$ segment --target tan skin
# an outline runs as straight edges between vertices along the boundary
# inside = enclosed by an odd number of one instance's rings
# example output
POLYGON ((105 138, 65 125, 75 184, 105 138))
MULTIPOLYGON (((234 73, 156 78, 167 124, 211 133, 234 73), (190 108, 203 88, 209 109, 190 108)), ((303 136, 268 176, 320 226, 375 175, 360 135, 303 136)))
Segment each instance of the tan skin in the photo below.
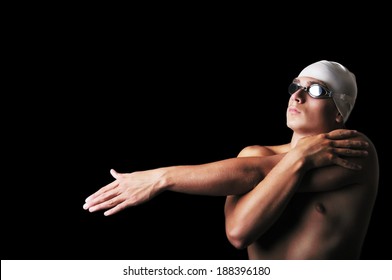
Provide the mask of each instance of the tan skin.
MULTIPOLYGON (((226 230, 229 241, 237 248, 248 248, 249 259, 354 259, 359 257, 361 248, 367 229, 377 192, 378 180, 378 162, 376 150, 370 140, 361 133, 344 128, 343 119, 337 111, 332 99, 312 99, 304 90, 299 90, 290 97, 287 113, 287 126, 293 130, 292 142, 276 146, 254 146, 246 147, 239 153, 238 157, 205 164, 164 167, 156 169, 126 173, 111 172, 115 180, 102 188, 87 198, 83 208, 91 212, 105 210, 104 215, 112 215, 127 208, 147 202, 164 191, 172 191, 200 195, 227 196, 225 207, 226 230)), ((303 86, 319 81, 304 76, 295 81, 303 86)))
MULTIPOLYGON (((238 157, 256 157, 277 158, 278 162, 270 171, 266 169, 266 176, 255 188, 243 195, 228 196, 225 207, 227 236, 236 248, 248 248, 249 259, 358 259, 367 230, 378 188, 378 162, 376 150, 370 140, 361 134, 352 139, 365 139, 369 144, 367 157, 360 157, 353 161, 361 166, 360 170, 345 168, 341 166, 324 164, 325 157, 312 157, 320 152, 319 141, 325 141, 325 133, 316 137, 308 137, 313 131, 324 132, 343 128, 342 120, 331 99, 313 99, 303 91, 299 90, 291 96, 287 112, 287 123, 294 131, 291 143, 285 145, 264 147, 260 146, 246 147, 238 157), (335 119, 322 117, 335 115, 335 119)), ((307 87, 313 82, 321 82, 310 78, 300 78, 296 82, 307 87)))

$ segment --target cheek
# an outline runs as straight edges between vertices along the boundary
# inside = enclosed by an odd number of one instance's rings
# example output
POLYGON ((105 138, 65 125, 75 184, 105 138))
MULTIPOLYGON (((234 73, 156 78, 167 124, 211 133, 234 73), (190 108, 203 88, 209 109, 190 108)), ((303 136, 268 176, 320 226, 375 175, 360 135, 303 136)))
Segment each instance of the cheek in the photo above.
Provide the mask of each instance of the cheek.
POLYGON ((318 112, 323 115, 328 114, 334 113, 336 110, 336 108, 333 102, 334 101, 327 99, 329 100, 313 100, 316 102, 310 102, 309 107, 311 107, 314 112, 318 112), (317 102, 318 101, 320 102, 317 102))
POLYGON ((336 116, 337 112, 336 106, 332 103, 328 102, 330 100, 324 100, 325 102, 314 103, 309 106, 311 111, 311 115, 316 119, 323 120, 330 120, 328 119, 334 120, 336 116))
POLYGON ((320 116, 325 114, 326 113, 326 109, 325 106, 321 106, 321 104, 319 103, 313 102, 315 103, 310 103, 308 107, 309 108, 308 113, 309 113, 313 116, 320 116))
POLYGON ((337 113, 338 113, 338 111, 333 101, 332 100, 328 100, 331 102, 328 102, 326 106, 324 108, 324 112, 326 115, 330 115, 331 117, 335 118, 337 113))

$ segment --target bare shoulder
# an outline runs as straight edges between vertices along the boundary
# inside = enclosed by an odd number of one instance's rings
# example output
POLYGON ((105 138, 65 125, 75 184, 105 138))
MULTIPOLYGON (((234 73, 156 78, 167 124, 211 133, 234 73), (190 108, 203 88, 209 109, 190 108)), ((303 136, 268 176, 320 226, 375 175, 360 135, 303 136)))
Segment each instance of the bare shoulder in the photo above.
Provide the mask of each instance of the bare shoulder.
POLYGON ((357 160, 363 165, 367 165, 366 169, 372 169, 377 168, 378 170, 378 155, 376 147, 373 142, 367 135, 362 132, 358 132, 358 135, 353 138, 355 139, 362 140, 366 141, 369 145, 367 149, 368 153, 368 156, 363 158, 357 160))
POLYGON ((336 190, 345 187, 354 186, 352 185, 360 186, 364 189, 376 191, 378 187, 379 175, 379 165, 377 151, 375 146, 369 137, 360 132, 357 135, 352 137, 351 140, 364 140, 370 145, 366 148, 369 154, 367 156, 359 157, 347 157, 348 160, 361 165, 361 170, 353 170, 336 165, 327 166, 309 171, 304 178, 300 191, 305 191, 315 192, 336 190))
POLYGON ((365 134, 361 132, 358 132, 358 134, 357 138, 360 139, 367 141, 369 144, 369 150, 370 152, 374 152, 377 156, 377 151, 375 146, 371 139, 365 134))
POLYGON ((238 156, 239 157, 251 157, 255 156, 258 157, 269 156, 283 153, 287 152, 289 148, 289 144, 285 144, 281 145, 269 146, 255 145, 251 145, 246 147, 241 150, 238 156))
POLYGON ((363 158, 362 163, 364 168, 362 170, 370 180, 370 175, 374 175, 372 176, 374 180, 378 181, 379 171, 379 164, 377 148, 376 147, 372 141, 368 136, 361 132, 360 131, 357 137, 359 139, 366 140, 369 145, 367 149, 368 153, 367 157, 363 158))

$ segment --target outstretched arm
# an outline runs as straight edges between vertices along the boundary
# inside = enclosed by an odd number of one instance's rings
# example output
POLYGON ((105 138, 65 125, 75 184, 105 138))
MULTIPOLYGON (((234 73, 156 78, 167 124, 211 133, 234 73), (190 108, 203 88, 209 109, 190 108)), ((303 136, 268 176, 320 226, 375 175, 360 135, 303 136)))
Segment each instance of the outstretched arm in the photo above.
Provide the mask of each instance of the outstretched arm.
POLYGON ((130 207, 146 202, 162 192, 167 190, 171 191, 198 195, 221 196, 243 194, 254 188, 263 177, 265 170, 269 169, 278 162, 276 157, 265 158, 257 157, 248 157, 246 158, 233 158, 204 164, 196 165, 173 166, 129 173, 119 173, 114 170, 110 171, 115 180, 102 188, 87 198, 83 208, 92 212, 108 209, 103 215, 111 215, 130 207))
POLYGON ((105 210, 104 215, 111 215, 130 207, 146 202, 162 192, 167 190, 177 192, 200 195, 221 196, 244 194, 253 189, 276 164, 283 155, 274 155, 276 156, 260 157, 234 158, 198 165, 174 166, 154 169, 129 173, 121 173, 111 170, 111 174, 116 179, 87 198, 83 208, 92 212, 101 210, 105 210))

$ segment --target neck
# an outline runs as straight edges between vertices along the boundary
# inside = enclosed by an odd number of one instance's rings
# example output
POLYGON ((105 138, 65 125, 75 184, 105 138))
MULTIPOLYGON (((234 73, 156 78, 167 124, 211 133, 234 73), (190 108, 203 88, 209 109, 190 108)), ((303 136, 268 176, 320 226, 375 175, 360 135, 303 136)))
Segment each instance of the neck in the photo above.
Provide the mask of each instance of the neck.
POLYGON ((342 125, 337 125, 328 129, 321 130, 317 131, 309 132, 293 131, 293 134, 291 140, 291 144, 290 142, 291 147, 295 147, 297 143, 300 139, 304 137, 318 134, 323 133, 327 133, 333 130, 338 129, 346 129, 345 124, 340 124, 342 125))

